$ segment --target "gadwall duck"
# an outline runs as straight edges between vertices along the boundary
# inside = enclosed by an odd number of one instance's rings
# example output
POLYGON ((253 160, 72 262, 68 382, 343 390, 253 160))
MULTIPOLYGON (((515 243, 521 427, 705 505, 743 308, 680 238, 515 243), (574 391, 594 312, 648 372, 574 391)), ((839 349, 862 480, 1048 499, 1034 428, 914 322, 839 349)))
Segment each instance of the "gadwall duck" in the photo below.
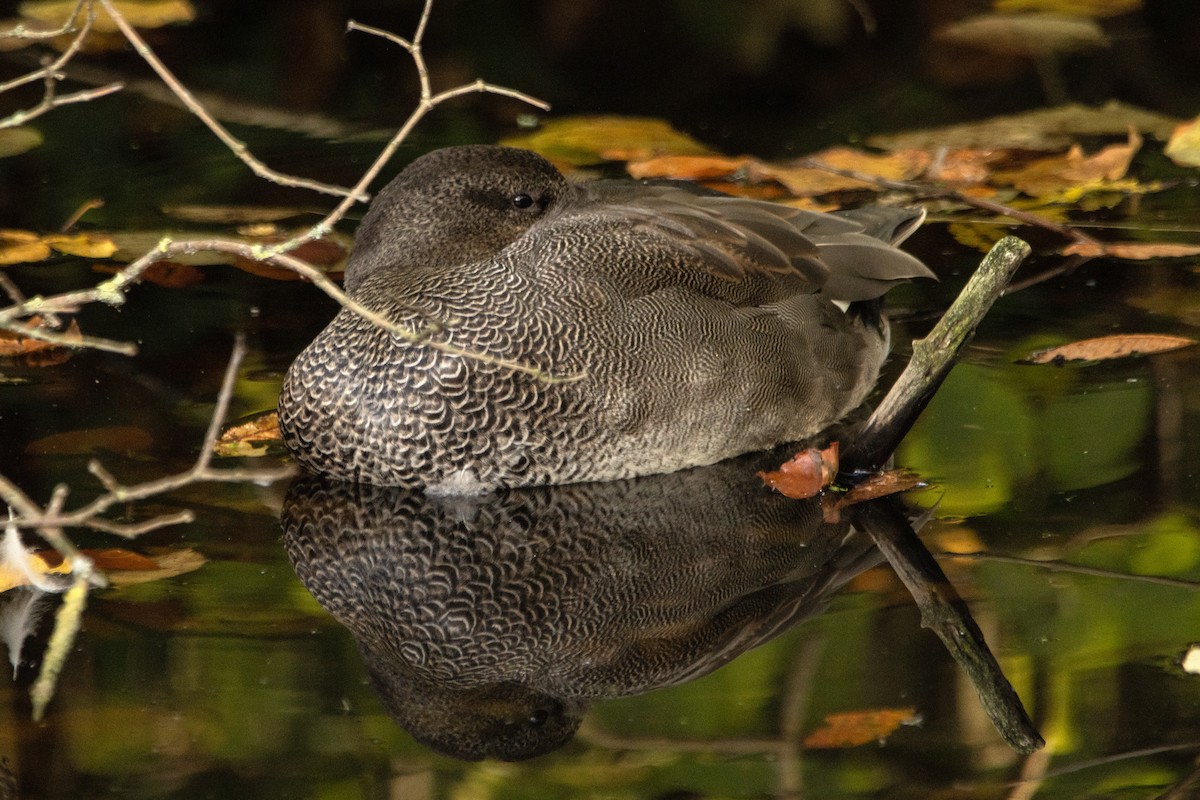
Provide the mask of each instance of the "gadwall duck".
POLYGON ((921 211, 878 208, 826 214, 671 185, 623 181, 569 182, 548 161, 530 151, 494 146, 444 148, 416 159, 377 195, 362 223, 345 274, 345 289, 354 300, 414 330, 433 331, 427 342, 409 343, 344 308, 290 366, 281 391, 278 416, 285 444, 303 468, 338 480, 419 488, 432 493, 465 495, 501 487, 598 481, 680 470, 811 436, 839 420, 861 403, 875 383, 890 342, 878 299, 896 282, 933 275, 920 261, 893 246, 920 224, 921 211), (553 380, 430 346, 444 344, 535 367, 553 380))

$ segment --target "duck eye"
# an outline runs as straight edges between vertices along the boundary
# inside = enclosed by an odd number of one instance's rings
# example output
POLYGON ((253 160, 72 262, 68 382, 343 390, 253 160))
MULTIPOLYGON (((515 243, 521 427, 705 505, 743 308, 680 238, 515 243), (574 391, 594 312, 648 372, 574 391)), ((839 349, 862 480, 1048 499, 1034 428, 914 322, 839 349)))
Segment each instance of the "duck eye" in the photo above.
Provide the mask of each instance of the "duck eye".
POLYGON ((516 195, 512 199, 512 203, 515 208, 522 210, 530 208, 534 203, 533 198, 527 194, 521 193, 516 195))

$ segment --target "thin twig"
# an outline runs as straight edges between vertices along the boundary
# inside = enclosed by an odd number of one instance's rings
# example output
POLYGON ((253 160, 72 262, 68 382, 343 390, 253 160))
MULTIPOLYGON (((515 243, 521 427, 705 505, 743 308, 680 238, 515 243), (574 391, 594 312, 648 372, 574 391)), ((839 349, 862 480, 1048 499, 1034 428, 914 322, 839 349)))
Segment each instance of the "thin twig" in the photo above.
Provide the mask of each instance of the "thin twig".
POLYGON ((0 270, 0 288, 10 299, 14 305, 20 305, 26 302, 25 296, 13 281, 7 275, 3 270, 0 270))
MULTIPOLYGON (((319 270, 287 253, 304 243, 328 234, 365 192, 416 125, 441 102, 470 93, 490 93, 510 97, 546 110, 549 105, 520 91, 479 81, 434 93, 421 46, 433 2, 426 0, 412 41, 351 21, 348 28, 386 38, 408 51, 419 75, 421 100, 413 112, 351 189, 337 192, 344 195, 338 205, 318 223, 289 241, 267 247, 228 240, 161 241, 158 246, 97 286, 48 297, 33 297, 0 310, 0 327, 65 344, 51 334, 22 329, 16 321, 35 313, 69 313, 88 303, 101 302, 115 306, 124 303, 126 288, 139 282, 141 275, 151 264, 174 255, 208 251, 223 252, 289 269, 307 278, 339 304, 405 341, 424 344, 440 351, 531 375, 541 381, 558 382, 579 379, 582 375, 556 376, 529 365, 442 342, 432 341, 430 337, 445 327, 432 320, 425 330, 416 331, 396 323, 351 299, 319 270)), ((138 51, 195 114, 199 115, 236 154, 246 149, 213 120, 157 58, 107 0, 99 0, 138 51)), ((126 354, 136 353, 135 345, 85 336, 76 346, 90 346, 126 354)), ((257 170, 258 174, 270 180, 276 179, 257 170)))
POLYGON ((111 0, 97 0, 113 20, 117 27, 139 55, 158 75, 192 113, 206 125, 231 152, 257 175, 278 184, 338 196, 348 195, 351 191, 344 188, 279 172, 268 167, 251 153, 245 143, 235 137, 205 109, 194 96, 162 62, 136 30, 124 17, 111 0))
MULTIPOLYGON (((283 267, 305 277, 339 304, 405 341, 484 363, 527 374, 541 381, 552 383, 579 380, 582 374, 556 375, 521 362, 431 339, 443 326, 434 321, 424 330, 416 331, 395 322, 352 299, 322 272, 301 259, 263 247, 233 240, 194 240, 174 242, 164 238, 156 248, 130 264, 109 279, 91 288, 48 297, 32 297, 21 303, 0 310, 0 328, 14 330, 38 338, 49 338, 16 321, 35 313, 69 313, 88 303, 97 302, 119 307, 124 301, 126 289, 139 281, 141 274, 155 262, 198 252, 221 252, 283 267)), ((130 354, 136 352, 136 345, 96 339, 103 344, 103 349, 130 354)), ((55 338, 56 342, 71 346, 80 344, 55 338)))
MULTIPOLYGON (((45 342, 63 347, 95 349, 130 356, 137 354, 136 345, 100 337, 85 335, 75 332, 63 332, 51 330, 42 326, 26 325, 14 320, 1 323, 2 327, 20 336, 45 342)), ((19 308, 29 301, 25 301, 13 307, 19 308)))
POLYGON ((84 527, 132 537, 171 523, 191 521, 190 511, 163 516, 142 523, 127 525, 100 518, 103 513, 116 504, 145 499, 200 482, 252 482, 266 484, 295 475, 294 466, 257 470, 234 470, 214 469, 211 465, 213 447, 233 396, 238 370, 246 352, 244 340, 239 336, 235 344, 200 451, 191 468, 183 472, 131 486, 123 486, 98 462, 89 463, 89 471, 98 478, 107 491, 74 511, 61 511, 63 494, 56 490, 55 497, 44 510, 4 476, 0 474, 0 497, 18 513, 11 521, 18 528, 35 529, 75 567, 76 563, 90 568, 90 564, 60 532, 63 527, 84 527))
POLYGON ((38 30, 32 29, 23 24, 19 24, 8 30, 0 31, 0 39, 9 38, 35 40, 54 38, 76 30, 74 24, 79 15, 80 11, 85 3, 91 6, 93 0, 77 0, 75 7, 69 14, 59 28, 51 30, 38 30))
MULTIPOLYGON (((57 94, 57 83, 63 79, 62 71, 70 60, 77 54, 91 31, 95 18, 95 10, 92 0, 80 0, 63 28, 53 35, 64 34, 74 22, 86 1, 87 11, 84 20, 70 44, 57 59, 44 63, 41 69, 34 70, 0 85, 0 94, 40 79, 44 85, 42 100, 38 105, 12 114, 0 121, 0 129, 14 127, 28 122, 60 106, 92 100, 121 90, 124 83, 117 82, 96 88, 63 95, 57 94)), ((25 36, 21 38, 42 38, 37 36, 25 36)))

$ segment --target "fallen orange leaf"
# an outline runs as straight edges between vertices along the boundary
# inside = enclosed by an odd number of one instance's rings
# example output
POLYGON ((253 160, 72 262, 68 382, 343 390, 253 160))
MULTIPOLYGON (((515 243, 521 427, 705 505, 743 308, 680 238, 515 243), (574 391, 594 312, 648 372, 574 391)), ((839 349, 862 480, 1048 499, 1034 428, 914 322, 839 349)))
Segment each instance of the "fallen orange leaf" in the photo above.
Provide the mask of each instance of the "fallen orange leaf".
POLYGON ((630 162, 626 166, 627 171, 634 179, 647 179, 651 178, 702 181, 724 178, 733 174, 755 161, 746 157, 734 158, 722 156, 692 156, 670 155, 630 162))
POLYGON ((1037 160, 1020 169, 995 173, 993 179, 997 184, 1010 185, 1033 197, 1049 194, 1075 185, 1118 180, 1125 176, 1132 161, 1142 144, 1142 137, 1131 128, 1126 144, 1108 146, 1091 156, 1086 156, 1079 145, 1073 145, 1066 154, 1037 160))
POLYGON ((64 432, 50 435, 27 445, 25 452, 34 455, 86 455, 98 450, 107 450, 128 453, 144 452, 149 449, 153 441, 151 435, 140 428, 129 426, 113 426, 64 432))
MULTIPOLYGON (((932 161, 930 154, 923 150, 908 149, 879 154, 842 147, 825 150, 809 156, 808 160, 839 169, 851 171, 867 176, 891 180, 908 180, 921 175, 932 161)), ((781 183, 795 196, 815 196, 840 191, 878 188, 870 182, 803 165, 789 166, 752 162, 746 166, 751 179, 770 179, 781 183)))
MULTIPOLYGON (((289 251, 289 255, 306 262, 324 273, 329 279, 340 280, 349 250, 348 246, 332 237, 308 241, 289 251)), ((252 259, 235 256, 231 263, 237 268, 260 277, 284 281, 308 280, 294 271, 252 259)), ((258 243, 267 244, 276 244, 287 240, 288 235, 278 235, 262 238, 258 243)))
MULTIPOLYGON (((92 559, 95 566, 105 571, 111 585, 116 587, 162 579, 193 571, 207 562, 196 550, 186 549, 146 555, 119 548, 100 549, 100 550, 85 549, 80 552, 92 559)), ((0 593, 12 588, 28 585, 40 575, 58 575, 70 573, 60 554, 51 550, 27 551, 16 556, 24 559, 26 569, 20 569, 6 560, 0 560, 0 593)))
POLYGON ((1129 334, 1086 339, 1055 347, 1035 351, 1025 358, 1024 362, 1034 364, 1056 363, 1069 360, 1102 361, 1133 356, 1167 352, 1194 345, 1197 341, 1184 337, 1156 334, 1129 334))
POLYGON ((884 739, 902 725, 916 724, 920 721, 914 708, 889 708, 835 713, 825 716, 825 725, 809 734, 804 741, 804 746, 811 749, 849 748, 884 739))
POLYGON ((835 477, 838 469, 838 442, 834 441, 824 450, 812 448, 799 452, 788 461, 781 465, 778 471, 756 473, 771 488, 792 499, 805 499, 819 494, 835 477))

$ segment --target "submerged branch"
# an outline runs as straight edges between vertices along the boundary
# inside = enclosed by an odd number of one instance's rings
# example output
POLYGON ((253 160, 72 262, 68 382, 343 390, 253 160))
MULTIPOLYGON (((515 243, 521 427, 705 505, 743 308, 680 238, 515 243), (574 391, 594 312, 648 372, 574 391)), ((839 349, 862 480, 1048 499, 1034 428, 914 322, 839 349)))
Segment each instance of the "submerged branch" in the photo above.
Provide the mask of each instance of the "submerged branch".
POLYGON ((971 681, 987 714, 1005 741, 1017 751, 1028 754, 1040 749, 1045 743, 1026 713, 1019 697, 1001 670, 968 608, 917 535, 897 504, 886 500, 856 506, 858 524, 874 540, 914 599, 920 611, 923 626, 934 631, 971 681))

